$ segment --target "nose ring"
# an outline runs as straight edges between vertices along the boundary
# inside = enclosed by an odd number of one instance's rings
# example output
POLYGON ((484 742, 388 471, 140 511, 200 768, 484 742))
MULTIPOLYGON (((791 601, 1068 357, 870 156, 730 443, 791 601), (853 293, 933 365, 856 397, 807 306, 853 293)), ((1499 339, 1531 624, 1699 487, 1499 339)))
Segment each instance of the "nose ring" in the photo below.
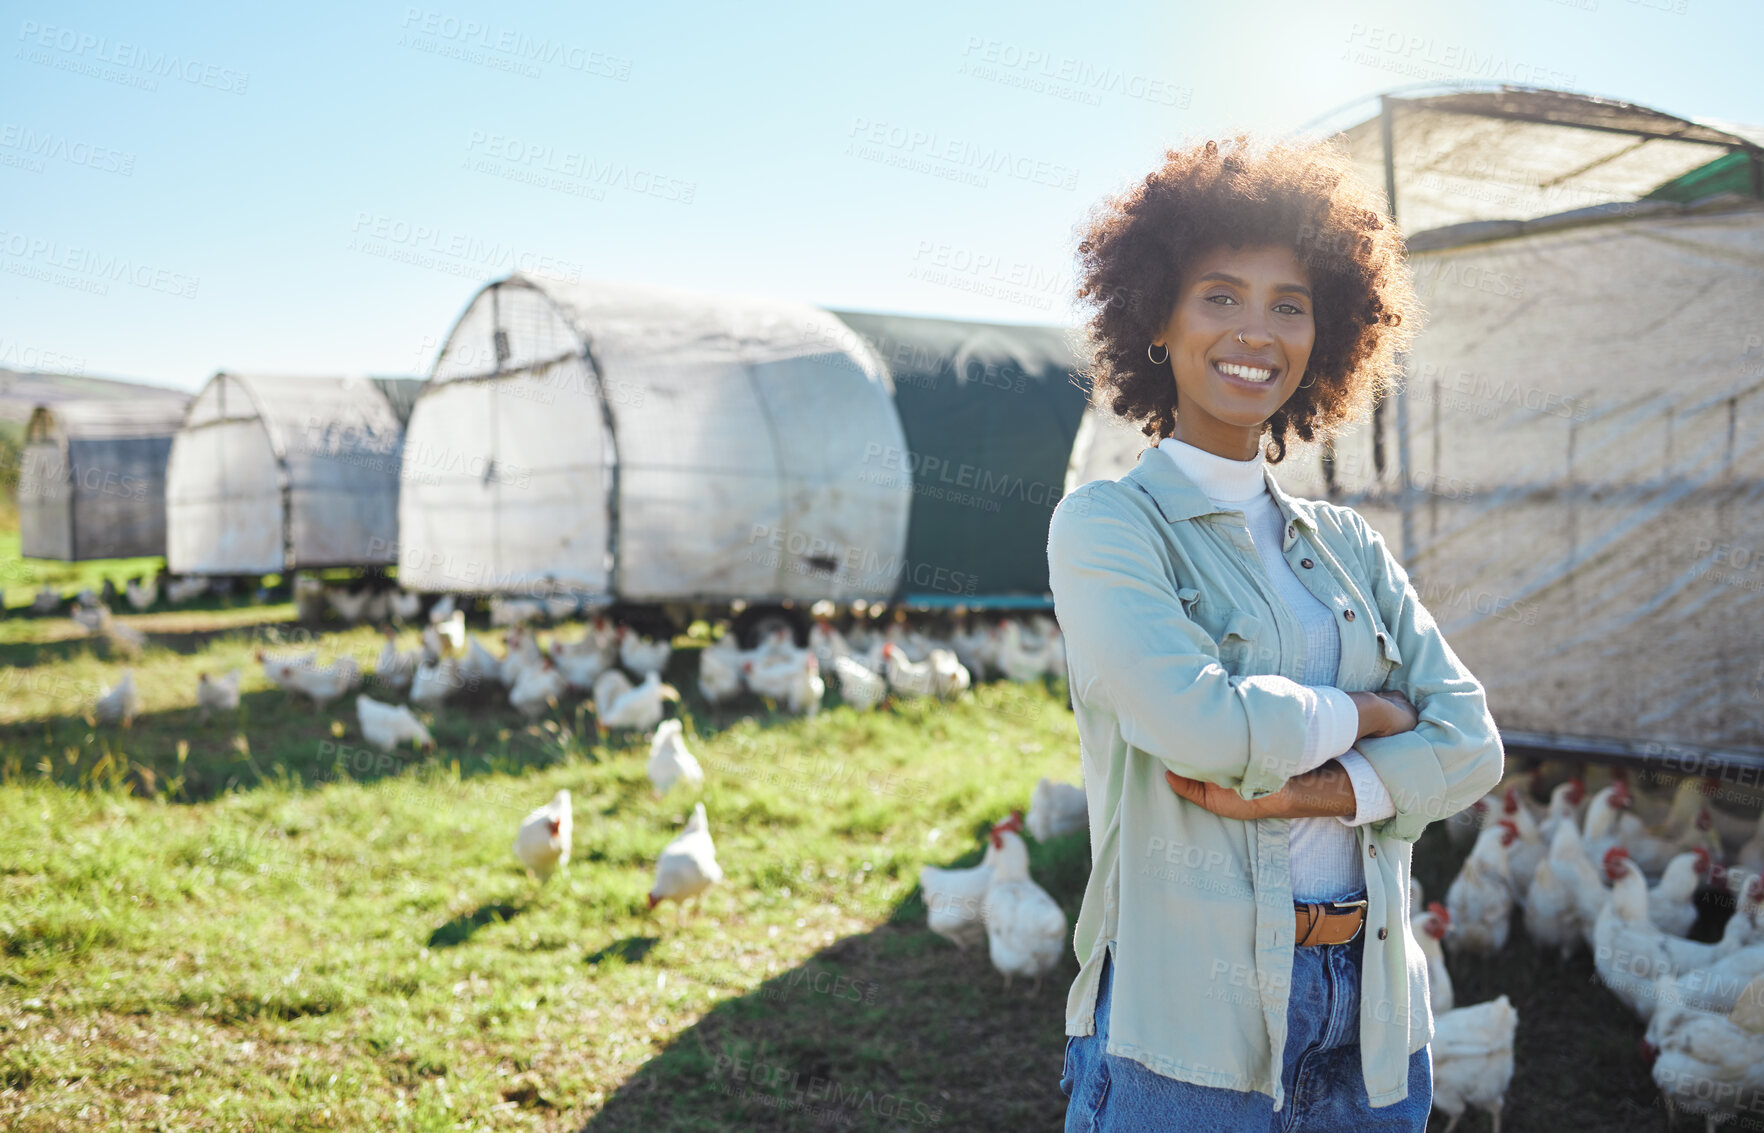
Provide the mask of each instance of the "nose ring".
POLYGON ((1244 338, 1241 329, 1237 334, 1237 340, 1242 344, 1247 346, 1247 343, 1244 338))

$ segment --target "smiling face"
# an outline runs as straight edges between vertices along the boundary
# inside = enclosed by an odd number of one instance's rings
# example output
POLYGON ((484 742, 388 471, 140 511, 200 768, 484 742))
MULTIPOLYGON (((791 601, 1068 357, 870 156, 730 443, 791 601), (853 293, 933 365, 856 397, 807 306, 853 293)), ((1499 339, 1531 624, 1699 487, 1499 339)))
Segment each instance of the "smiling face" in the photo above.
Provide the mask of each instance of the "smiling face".
POLYGON ((1220 247, 1197 259, 1164 326, 1152 343, 1169 349, 1169 363, 1178 392, 1177 439, 1233 460, 1253 459, 1264 423, 1285 403, 1303 379, 1316 336, 1309 276, 1288 246, 1220 247))

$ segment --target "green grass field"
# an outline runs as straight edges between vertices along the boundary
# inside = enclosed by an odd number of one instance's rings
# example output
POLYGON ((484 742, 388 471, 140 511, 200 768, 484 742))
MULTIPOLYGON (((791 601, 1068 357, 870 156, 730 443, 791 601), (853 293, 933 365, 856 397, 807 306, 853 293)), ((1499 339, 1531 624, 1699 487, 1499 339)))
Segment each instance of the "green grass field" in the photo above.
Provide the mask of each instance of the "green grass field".
MULTIPOLYGON (((1026 801, 1040 775, 1077 780, 1076 738, 1061 688, 986 684, 960 702, 861 715, 837 706, 812 721, 702 711, 689 694, 687 737, 708 773, 704 798, 726 876, 695 917, 644 909, 655 855, 684 822, 691 797, 652 798, 637 740, 598 741, 589 716, 573 706, 536 727, 491 700, 446 708, 433 725, 439 749, 429 756, 362 751, 351 700, 319 714, 268 689, 249 654, 303 641, 286 605, 125 617, 151 637, 134 666, 145 704, 132 729, 96 729, 83 717, 95 692, 123 667, 64 618, 0 620, 0 1128, 11 1130, 588 1130, 1051 1129, 1059 1127, 1064 992, 1077 967, 1070 959, 1040 989, 1004 988, 982 951, 962 954, 925 930, 915 882, 920 864, 976 861, 985 824, 1026 801), (575 795, 574 861, 538 891, 509 851, 518 820, 562 786, 575 795), (239 665, 247 672, 238 716, 197 721, 194 676, 239 665)), ((1461 1004, 1509 993, 1522 1012, 1519 1063, 1505 1130, 1665 1129, 1638 1052, 1639 1025, 1577 965, 1538 962, 1517 930, 1506 954, 1457 972, 1461 1004)), ((1034 874, 1074 915, 1089 863, 1083 834, 1032 847, 1034 874)), ((1437 898, 1463 856, 1436 827, 1417 849, 1417 875, 1437 898)), ((322 639, 371 667, 380 639, 357 628, 322 639)), ((695 650, 677 652, 669 679, 689 690, 695 650)))

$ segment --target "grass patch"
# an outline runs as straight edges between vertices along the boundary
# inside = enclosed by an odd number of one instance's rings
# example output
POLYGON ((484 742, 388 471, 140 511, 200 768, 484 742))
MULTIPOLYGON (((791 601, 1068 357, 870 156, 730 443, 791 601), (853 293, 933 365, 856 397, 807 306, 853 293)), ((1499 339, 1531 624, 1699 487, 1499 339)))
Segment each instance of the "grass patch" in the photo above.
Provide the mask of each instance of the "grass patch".
MULTIPOLYGON (((640 741, 601 742, 575 705, 537 727, 487 699, 441 712, 432 756, 362 754, 351 701, 319 714, 264 687, 250 649, 299 642, 286 606, 144 616, 150 646, 134 663, 146 708, 131 730, 96 729, 79 718, 91 688, 114 679, 122 664, 54 618, 0 623, 0 985, 0 1129, 41 1131, 81 1128, 426 1130, 1045 1129, 1059 1125, 1064 993, 1077 967, 1070 958, 1034 993, 1020 982, 1007 994, 982 950, 961 954, 926 931, 915 882, 919 865, 976 862, 985 825, 1026 800, 1040 775, 1077 780, 1076 739, 1062 688, 985 685, 960 702, 865 715, 834 707, 811 721, 689 707, 687 738, 708 773, 705 800, 727 878, 695 917, 645 910, 654 856, 686 820, 690 797, 652 798, 640 741), (564 786, 574 793, 575 837, 572 865, 541 890, 516 865, 509 846, 520 817, 564 786), (237 718, 196 719, 195 673, 244 666, 246 704, 237 718)), ((1640 1026, 1580 968, 1535 958, 1518 930, 1506 955, 1453 968, 1463 1004, 1509 993, 1522 1013, 1519 1063, 1505 1129, 1664 1129, 1639 1053, 1640 1026)), ((1082 833, 1031 847, 1034 874, 1075 917, 1090 858, 1082 833)), ((1436 826, 1416 849, 1417 876, 1439 897, 1463 855, 1436 826)), ((323 646, 371 664, 381 641, 365 628, 326 635, 323 646)), ((668 676, 688 689, 694 657, 685 650, 668 676)))

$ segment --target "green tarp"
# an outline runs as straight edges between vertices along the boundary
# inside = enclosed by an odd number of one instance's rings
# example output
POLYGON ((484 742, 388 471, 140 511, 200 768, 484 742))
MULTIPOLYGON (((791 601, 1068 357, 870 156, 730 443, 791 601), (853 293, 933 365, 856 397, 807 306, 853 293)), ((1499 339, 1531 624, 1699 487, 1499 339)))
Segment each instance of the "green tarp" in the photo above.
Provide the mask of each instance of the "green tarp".
POLYGON ((993 324, 930 318, 834 311, 876 354, 889 371, 907 451, 866 453, 866 473, 897 477, 910 473, 914 491, 899 598, 919 605, 1008 604, 1047 596, 1046 535, 1052 510, 1062 496, 1073 443, 1087 398, 1076 382, 1076 359, 1064 328, 993 324))

